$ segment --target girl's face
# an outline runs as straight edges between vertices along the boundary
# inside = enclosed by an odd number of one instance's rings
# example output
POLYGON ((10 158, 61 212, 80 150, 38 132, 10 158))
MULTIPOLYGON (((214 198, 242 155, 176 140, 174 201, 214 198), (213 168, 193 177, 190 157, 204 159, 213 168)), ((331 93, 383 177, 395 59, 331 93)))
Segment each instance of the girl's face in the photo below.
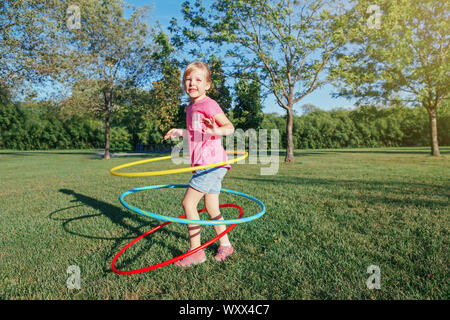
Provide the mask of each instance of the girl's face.
POLYGON ((206 80, 205 71, 198 69, 193 69, 185 78, 184 86, 186 92, 194 103, 206 97, 206 91, 210 89, 210 84, 206 80))

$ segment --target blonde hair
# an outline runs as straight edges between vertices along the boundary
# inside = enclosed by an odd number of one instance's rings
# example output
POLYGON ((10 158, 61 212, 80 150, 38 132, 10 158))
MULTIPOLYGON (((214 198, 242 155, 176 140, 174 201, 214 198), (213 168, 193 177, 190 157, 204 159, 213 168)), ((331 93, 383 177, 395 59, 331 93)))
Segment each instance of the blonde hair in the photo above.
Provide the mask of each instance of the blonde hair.
POLYGON ((207 83, 211 84, 211 73, 208 65, 207 64, 200 61, 197 61, 190 63, 186 68, 183 75, 183 87, 187 76, 194 70, 201 70, 204 72, 206 80, 207 83))

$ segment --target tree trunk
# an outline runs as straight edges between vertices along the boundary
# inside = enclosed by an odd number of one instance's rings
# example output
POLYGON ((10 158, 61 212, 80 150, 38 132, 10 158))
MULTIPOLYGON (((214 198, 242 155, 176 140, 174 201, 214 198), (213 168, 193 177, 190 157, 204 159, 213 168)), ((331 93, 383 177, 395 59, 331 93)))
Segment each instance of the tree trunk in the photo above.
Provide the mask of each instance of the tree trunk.
POLYGON ((105 90, 104 93, 106 114, 105 123, 105 147, 104 160, 109 160, 110 158, 110 130, 111 110, 111 92, 105 90))
POLYGON ((428 107, 427 110, 429 115, 430 127, 430 135, 431 141, 430 139, 431 145, 431 155, 434 156, 440 156, 440 152, 438 143, 438 139, 437 118, 437 107, 428 107))
POLYGON ((107 115, 107 117, 105 121, 105 147, 104 160, 109 160, 110 158, 110 112, 108 112, 107 115))
POLYGON ((293 108, 291 105, 287 110, 287 116, 288 116, 286 124, 286 130, 287 144, 285 162, 294 163, 294 153, 293 132, 293 108))

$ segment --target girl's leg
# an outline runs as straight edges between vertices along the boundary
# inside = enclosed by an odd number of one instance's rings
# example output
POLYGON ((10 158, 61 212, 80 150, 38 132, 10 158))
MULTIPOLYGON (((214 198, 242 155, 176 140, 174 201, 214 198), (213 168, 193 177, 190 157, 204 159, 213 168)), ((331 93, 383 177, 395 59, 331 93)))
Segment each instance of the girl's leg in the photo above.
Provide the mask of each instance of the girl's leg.
MULTIPOLYGON (((224 220, 220 212, 219 205, 219 194, 205 194, 205 206, 211 219, 214 220, 224 220)), ((220 246, 219 247, 218 252, 214 258, 218 261, 222 261, 226 259, 234 253, 234 249, 230 242, 227 234, 219 239, 220 246)), ((214 228, 218 235, 226 229, 226 225, 215 225, 214 228)))
MULTIPOLYGON (((224 220, 224 219, 220 212, 219 203, 219 194, 205 194, 205 206, 211 220, 224 220)), ((228 234, 226 234, 226 235, 220 238, 219 241, 220 245, 230 245, 230 240, 229 242, 228 234)), ((215 233, 219 234, 222 232, 226 229, 226 225, 214 225, 215 233)))
MULTIPOLYGON (((190 187, 186 191, 182 204, 187 218, 195 220, 199 220, 199 216, 197 208, 199 202, 204 195, 204 194, 190 187)), ((190 249, 192 250, 201 245, 200 232, 200 225, 188 225, 188 229, 190 240, 190 249)))

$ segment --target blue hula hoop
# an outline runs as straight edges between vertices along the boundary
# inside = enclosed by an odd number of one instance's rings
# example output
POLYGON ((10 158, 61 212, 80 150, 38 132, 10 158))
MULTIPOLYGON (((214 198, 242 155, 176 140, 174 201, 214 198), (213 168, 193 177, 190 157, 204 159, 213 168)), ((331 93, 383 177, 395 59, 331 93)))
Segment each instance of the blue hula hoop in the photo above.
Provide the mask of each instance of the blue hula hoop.
POLYGON ((244 193, 227 189, 222 188, 220 192, 223 192, 241 196, 251 200, 257 203, 261 208, 260 212, 252 216, 244 218, 239 219, 225 220, 199 220, 185 219, 161 215, 147 211, 143 210, 128 204, 124 199, 128 195, 138 192, 152 189, 173 188, 186 188, 190 186, 182 184, 173 185, 168 184, 166 185, 154 185, 143 187, 136 188, 125 192, 119 198, 121 204, 129 210, 148 217, 152 217, 159 220, 164 221, 175 222, 184 224, 203 225, 218 225, 239 224, 255 220, 259 218, 265 214, 266 210, 265 205, 259 200, 251 196, 244 193))

